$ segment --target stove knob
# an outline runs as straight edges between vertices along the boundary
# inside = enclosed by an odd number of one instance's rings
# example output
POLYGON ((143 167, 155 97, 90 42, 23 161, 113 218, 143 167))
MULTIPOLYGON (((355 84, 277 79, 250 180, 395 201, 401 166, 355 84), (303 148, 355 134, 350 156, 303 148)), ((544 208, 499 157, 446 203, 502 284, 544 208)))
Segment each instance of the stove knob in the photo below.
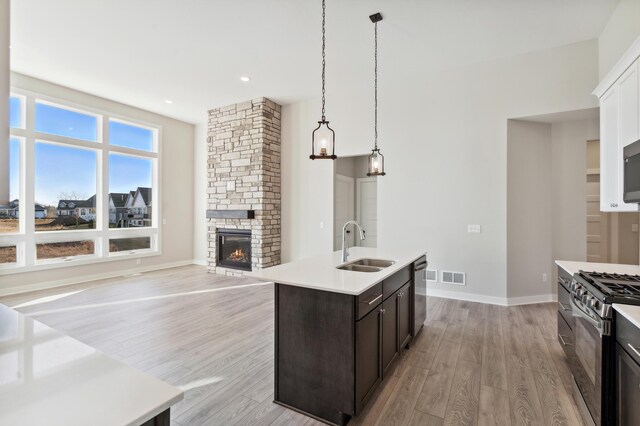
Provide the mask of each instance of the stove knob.
POLYGON ((590 302, 592 298, 591 296, 587 294, 583 294, 581 298, 581 301, 584 305, 589 306, 589 302, 590 302))
POLYGON ((585 291, 583 287, 582 289, 582 286, 578 286, 578 287, 575 291, 575 293, 578 298, 582 298, 583 295, 585 295, 585 291))

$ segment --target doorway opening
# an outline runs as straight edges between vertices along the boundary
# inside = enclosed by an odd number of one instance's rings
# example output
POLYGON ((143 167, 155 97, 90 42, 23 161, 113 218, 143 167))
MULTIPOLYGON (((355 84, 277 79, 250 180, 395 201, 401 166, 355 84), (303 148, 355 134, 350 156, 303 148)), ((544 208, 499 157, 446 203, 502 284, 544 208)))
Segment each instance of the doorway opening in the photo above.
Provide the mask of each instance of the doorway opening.
POLYGON ((365 231, 366 238, 362 241, 355 237, 355 232, 350 227, 347 231, 347 241, 350 246, 377 247, 378 226, 377 221, 377 181, 375 177, 367 177, 367 155, 348 157, 340 157, 335 160, 334 177, 334 250, 342 249, 342 227, 348 220, 356 220, 365 231))

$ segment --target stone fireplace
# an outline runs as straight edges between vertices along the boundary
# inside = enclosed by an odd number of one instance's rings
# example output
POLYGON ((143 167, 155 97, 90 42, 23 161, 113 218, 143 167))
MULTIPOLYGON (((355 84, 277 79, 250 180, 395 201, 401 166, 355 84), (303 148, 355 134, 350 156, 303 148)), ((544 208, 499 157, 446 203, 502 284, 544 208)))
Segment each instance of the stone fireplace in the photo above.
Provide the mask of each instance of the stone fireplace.
POLYGON ((228 275, 240 275, 245 271, 255 270, 280 264, 281 224, 280 187, 281 106, 265 98, 258 98, 252 100, 208 111, 208 204, 207 217, 209 222, 208 233, 208 267, 211 272, 228 275))

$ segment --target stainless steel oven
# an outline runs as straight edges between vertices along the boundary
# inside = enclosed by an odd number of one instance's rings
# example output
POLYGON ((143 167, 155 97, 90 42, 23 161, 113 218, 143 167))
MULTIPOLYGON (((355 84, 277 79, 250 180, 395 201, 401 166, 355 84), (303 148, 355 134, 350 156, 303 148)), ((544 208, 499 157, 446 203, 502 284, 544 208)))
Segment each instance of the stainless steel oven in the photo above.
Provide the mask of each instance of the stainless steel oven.
POLYGON ((592 423, 598 425, 610 425, 611 414, 610 410, 611 392, 610 373, 613 359, 611 329, 611 306, 600 301, 583 285, 578 281, 574 279, 571 285, 571 295, 570 299, 571 311, 574 318, 573 339, 575 347, 570 367, 578 393, 577 397, 582 416, 586 423, 592 423))

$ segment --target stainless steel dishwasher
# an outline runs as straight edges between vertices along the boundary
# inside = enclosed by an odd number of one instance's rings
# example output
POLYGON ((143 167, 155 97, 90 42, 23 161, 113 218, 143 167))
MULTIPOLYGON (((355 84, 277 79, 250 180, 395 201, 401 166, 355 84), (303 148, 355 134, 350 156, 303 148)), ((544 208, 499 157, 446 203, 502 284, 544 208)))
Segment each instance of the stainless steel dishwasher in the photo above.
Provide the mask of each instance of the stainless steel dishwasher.
POLYGON ((426 320, 427 309, 426 298, 427 294, 426 289, 426 270, 428 263, 425 255, 414 263, 414 310, 415 316, 414 314, 415 321, 413 329, 413 335, 415 336, 421 329, 423 327, 426 320))

